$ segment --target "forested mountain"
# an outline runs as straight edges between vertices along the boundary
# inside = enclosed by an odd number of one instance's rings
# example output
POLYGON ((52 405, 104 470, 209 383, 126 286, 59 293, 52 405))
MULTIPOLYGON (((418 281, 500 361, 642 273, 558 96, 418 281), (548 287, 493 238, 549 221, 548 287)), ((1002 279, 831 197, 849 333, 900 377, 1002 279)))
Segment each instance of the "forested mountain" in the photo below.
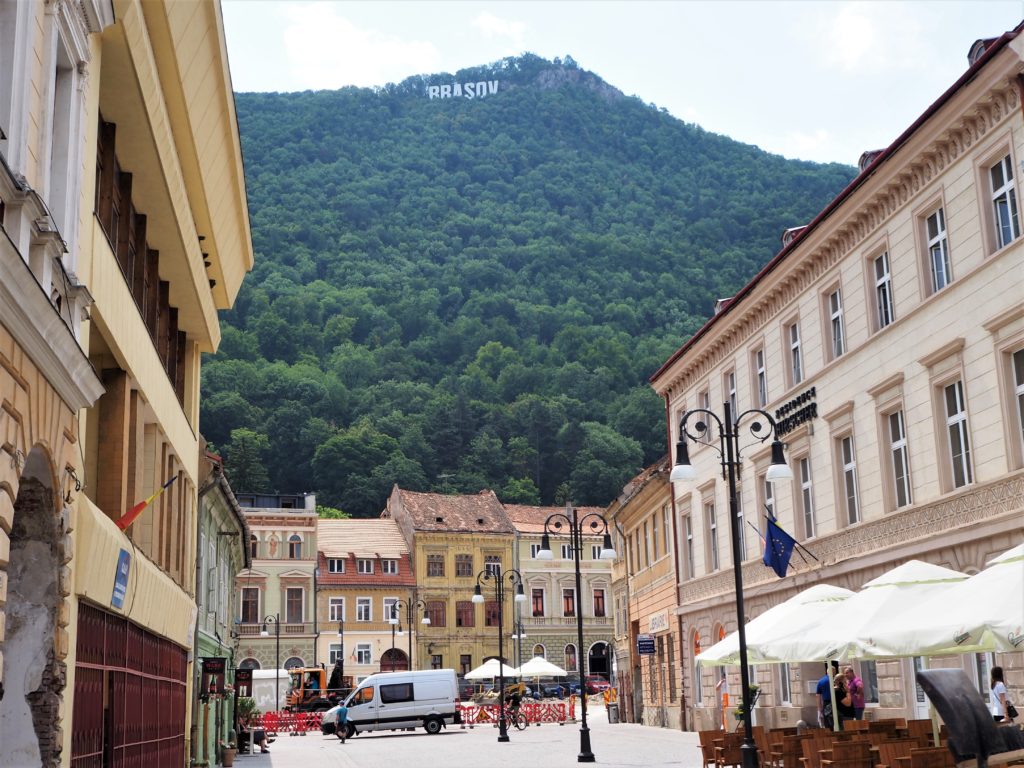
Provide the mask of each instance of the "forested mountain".
POLYGON ((319 501, 358 515, 378 515, 393 482, 414 490, 475 492, 490 487, 508 502, 607 504, 634 473, 666 451, 664 406, 646 384, 648 376, 706 320, 717 298, 730 296, 778 251, 782 229, 806 223, 854 176, 853 167, 789 161, 677 120, 662 110, 623 95, 569 60, 552 62, 529 55, 454 74, 418 77, 379 89, 237 94, 256 262, 233 310, 223 316, 223 344, 203 365, 202 431, 226 455, 235 490, 317 491, 319 501), (427 98, 430 85, 499 81, 486 97, 427 98))

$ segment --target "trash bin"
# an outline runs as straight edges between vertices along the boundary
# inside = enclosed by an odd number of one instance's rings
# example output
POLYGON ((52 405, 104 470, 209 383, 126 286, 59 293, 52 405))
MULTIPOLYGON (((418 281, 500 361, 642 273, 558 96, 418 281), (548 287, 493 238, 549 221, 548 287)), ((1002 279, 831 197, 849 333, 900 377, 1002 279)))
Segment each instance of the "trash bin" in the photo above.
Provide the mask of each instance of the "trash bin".
POLYGON ((611 724, 619 723, 619 707, 617 703, 609 703, 607 706, 607 714, 608 722, 611 724))

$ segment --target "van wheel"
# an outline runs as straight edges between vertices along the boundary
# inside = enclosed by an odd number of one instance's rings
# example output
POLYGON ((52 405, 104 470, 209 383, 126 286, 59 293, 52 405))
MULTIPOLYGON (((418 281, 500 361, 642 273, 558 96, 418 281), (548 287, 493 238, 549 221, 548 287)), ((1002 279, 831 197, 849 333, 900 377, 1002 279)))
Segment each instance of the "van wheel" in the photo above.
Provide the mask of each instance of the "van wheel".
POLYGON ((424 722, 425 731, 429 734, 439 734, 443 726, 443 722, 440 718, 434 717, 429 717, 424 722))
POLYGON ((345 725, 346 735, 347 739, 353 738, 356 734, 356 729, 352 723, 348 723, 345 725))

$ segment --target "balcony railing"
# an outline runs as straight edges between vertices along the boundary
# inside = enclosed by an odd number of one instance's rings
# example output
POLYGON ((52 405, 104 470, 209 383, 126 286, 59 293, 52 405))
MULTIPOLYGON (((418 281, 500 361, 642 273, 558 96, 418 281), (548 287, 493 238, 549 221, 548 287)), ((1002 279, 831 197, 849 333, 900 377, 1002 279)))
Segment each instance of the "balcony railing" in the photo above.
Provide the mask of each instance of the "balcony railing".
MULTIPOLYGON (((309 635, 314 634, 314 622, 288 622, 282 621, 280 627, 280 636, 309 635)), ((237 630, 240 636, 250 637, 255 636, 260 636, 264 626, 262 623, 240 623, 237 630)), ((275 629, 272 622, 266 625, 266 629, 269 637, 275 637, 275 629)))
MULTIPOLYGON (((537 626, 571 626, 575 627, 577 623, 576 617, 523 617, 522 622, 524 627, 537 626)), ((611 626, 614 620, 610 617, 603 617, 583 616, 583 622, 584 626, 611 626)))

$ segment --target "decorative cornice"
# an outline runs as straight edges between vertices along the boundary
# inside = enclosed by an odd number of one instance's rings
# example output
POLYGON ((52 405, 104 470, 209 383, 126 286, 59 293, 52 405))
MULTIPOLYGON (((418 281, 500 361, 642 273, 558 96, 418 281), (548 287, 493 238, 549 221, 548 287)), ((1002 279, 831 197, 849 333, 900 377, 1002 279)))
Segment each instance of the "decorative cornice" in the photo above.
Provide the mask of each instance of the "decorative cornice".
POLYGON ((931 368, 936 364, 954 355, 960 354, 964 348, 965 344, 965 337, 957 337, 919 359, 917 363, 926 368, 931 368))

